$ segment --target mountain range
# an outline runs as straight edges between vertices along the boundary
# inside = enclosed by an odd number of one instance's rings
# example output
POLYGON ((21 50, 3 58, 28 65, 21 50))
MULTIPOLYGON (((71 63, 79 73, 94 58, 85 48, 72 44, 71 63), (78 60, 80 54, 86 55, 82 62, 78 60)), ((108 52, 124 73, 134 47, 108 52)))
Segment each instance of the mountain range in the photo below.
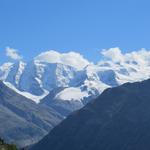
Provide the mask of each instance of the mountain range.
POLYGON ((87 102, 101 94, 106 88, 113 87, 120 85, 124 83, 129 82, 141 81, 150 77, 149 65, 145 65, 144 67, 137 62, 136 61, 116 62, 111 61, 107 60, 102 61, 96 64, 89 63, 84 67, 78 67, 65 64, 61 63, 51 63, 41 60, 35 59, 27 63, 22 61, 14 63, 9 62, 4 64, 0 66, 0 79, 9 87, 18 93, 38 103, 43 103, 42 99, 47 97, 46 104, 48 101, 52 101, 52 94, 53 96, 53 106, 56 101, 56 105, 65 106, 68 110, 68 106, 72 111, 82 108, 87 102))
MULTIPOLYGON (((61 60, 52 62, 46 61, 45 55, 43 59, 36 57, 32 61, 28 62, 21 61, 13 62, 9 62, 5 63, 0 66, 0 80, 3 82, 0 82, 1 87, 0 92, 0 102, 1 112, 0 116, 3 121, 3 124, 1 124, 1 129, 0 133, 2 138, 4 137, 7 141, 11 142, 15 142, 20 147, 29 145, 39 141, 42 138, 54 127, 64 119, 72 112, 82 108, 88 103, 99 96, 105 89, 118 86, 128 82, 141 81, 150 78, 150 68, 149 61, 141 61, 134 59, 126 59, 123 61, 116 61, 105 60, 101 61, 96 64, 90 63, 85 60, 80 60, 78 64, 75 60, 72 60, 74 56, 69 58, 67 54, 67 56, 61 60), (10 120, 6 119, 9 115, 10 120), (19 133, 22 138, 18 137, 19 133), (31 134, 30 131, 34 131, 31 134)), ((50 52, 45 52, 46 56, 50 56, 47 54, 50 52)), ((144 59, 148 60, 147 59, 146 55, 144 55, 144 59)), ((126 55, 130 58, 130 54, 126 55)), ((50 57, 55 60, 56 58, 50 57)))

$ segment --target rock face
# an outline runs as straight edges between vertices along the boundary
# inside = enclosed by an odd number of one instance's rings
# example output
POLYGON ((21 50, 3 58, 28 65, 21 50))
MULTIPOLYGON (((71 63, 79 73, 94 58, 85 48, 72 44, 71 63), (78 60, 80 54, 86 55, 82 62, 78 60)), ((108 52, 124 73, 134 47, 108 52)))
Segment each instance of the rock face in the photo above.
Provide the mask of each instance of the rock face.
POLYGON ((17 144, 20 147, 26 146, 34 143, 41 139, 44 136, 55 126, 63 119, 59 113, 58 113, 53 109, 52 108, 36 104, 36 103, 31 100, 24 97, 15 92, 11 89, 6 86, 3 82, 0 82, 0 136, 8 142, 17 144))
POLYGON ((70 116, 57 126, 46 136, 37 144, 30 149, 35 150, 43 150, 43 146, 46 150, 50 149, 55 150, 118 150, 150 150, 150 145, 149 141, 150 137, 150 80, 146 80, 142 82, 131 83, 127 83, 121 86, 113 88, 106 89, 100 96, 91 102, 81 109, 71 114, 70 116))

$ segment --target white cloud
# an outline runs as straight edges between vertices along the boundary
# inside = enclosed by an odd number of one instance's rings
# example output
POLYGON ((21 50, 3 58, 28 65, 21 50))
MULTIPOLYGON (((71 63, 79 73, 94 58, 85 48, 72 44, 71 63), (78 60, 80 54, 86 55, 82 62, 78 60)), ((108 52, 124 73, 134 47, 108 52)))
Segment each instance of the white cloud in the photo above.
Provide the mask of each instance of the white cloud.
POLYGON ((111 48, 107 50, 105 49, 106 50, 102 50, 101 54, 103 55, 103 59, 105 59, 101 61, 108 60, 109 60, 113 62, 114 63, 125 63, 137 65, 143 66, 146 65, 150 65, 150 51, 146 50, 147 49, 142 49, 137 51, 133 51, 128 53, 123 54, 119 48, 118 47, 116 48, 111 48))
POLYGON ((6 56, 7 56, 14 60, 18 60, 22 59, 22 56, 19 55, 18 50, 8 47, 7 46, 5 52, 6 50, 6 56))
POLYGON ((90 63, 80 54, 75 52, 61 53, 57 52, 53 50, 49 50, 51 51, 47 51, 42 53, 36 57, 35 56, 35 60, 38 60, 42 62, 55 63, 60 63, 72 66, 80 70, 82 69, 90 63))
POLYGON ((117 47, 115 48, 111 48, 107 50, 106 49, 102 50, 101 54, 105 57, 104 58, 112 60, 114 62, 118 62, 123 61, 123 56, 120 49, 117 47))
MULTIPOLYGON (((102 63, 107 61, 108 59, 110 63, 117 64, 128 64, 137 65, 143 67, 150 66, 150 51, 149 51, 145 49, 138 50, 126 53, 122 53, 121 49, 118 48, 118 47, 114 47, 116 48, 105 49, 101 51, 101 53, 103 56, 99 63, 102 63)), ((73 51, 66 53, 60 53, 56 51, 52 50, 44 52, 43 52, 33 59, 43 62, 54 63, 59 63, 69 65, 74 67, 80 70, 87 66, 90 62, 83 57, 80 53, 74 52, 73 51)), ((12 59, 17 60, 23 59, 22 58, 22 56, 20 56, 17 50, 9 47, 6 47, 6 55, 12 59)))

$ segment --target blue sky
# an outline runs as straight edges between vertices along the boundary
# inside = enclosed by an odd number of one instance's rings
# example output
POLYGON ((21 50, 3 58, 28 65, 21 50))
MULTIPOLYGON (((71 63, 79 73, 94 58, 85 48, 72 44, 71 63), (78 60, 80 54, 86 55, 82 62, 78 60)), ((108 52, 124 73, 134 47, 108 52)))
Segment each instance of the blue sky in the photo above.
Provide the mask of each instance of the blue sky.
POLYGON ((137 50, 143 47, 150 50, 150 44, 149 40, 150 32, 150 10, 149 8, 150 4, 150 0, 0 0, 0 64, 8 59, 5 55, 5 47, 8 46, 19 50, 24 59, 29 60, 31 59, 43 51, 52 49, 60 52, 64 52, 73 51, 80 52, 86 58, 94 62, 100 59, 99 51, 102 49, 105 49, 113 47, 120 47, 124 53, 133 50, 137 50))

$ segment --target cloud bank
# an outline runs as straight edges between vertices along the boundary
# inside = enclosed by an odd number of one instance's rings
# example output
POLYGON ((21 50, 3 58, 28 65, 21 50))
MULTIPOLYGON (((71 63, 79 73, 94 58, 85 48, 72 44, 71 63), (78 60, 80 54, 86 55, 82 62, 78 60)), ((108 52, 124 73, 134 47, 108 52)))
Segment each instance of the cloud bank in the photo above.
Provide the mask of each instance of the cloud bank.
POLYGON ((18 50, 8 47, 6 47, 5 53, 6 51, 6 56, 9 57, 14 60, 21 60, 23 57, 19 55, 18 50))
MULTIPOLYGON (((149 51, 145 49, 141 49, 139 50, 126 53, 122 53, 121 49, 117 47, 113 48, 107 49, 104 49, 100 52, 103 57, 102 57, 98 63, 101 64, 101 63, 105 63, 106 61, 113 64, 122 64, 120 65, 129 64, 136 65, 140 67, 145 67, 150 66, 150 51, 149 51)), ((56 51, 52 50, 48 50, 50 51, 43 52, 34 58, 34 60, 37 60, 42 62, 53 63, 59 63, 72 66, 78 69, 79 70, 81 70, 89 64, 93 63, 91 62, 90 62, 86 59, 79 53, 71 51, 72 52, 64 53, 60 53, 56 51)), ((8 47, 6 47, 6 56, 7 56, 14 60, 20 60, 23 58, 20 54, 19 56, 18 50, 8 47)))
POLYGON ((80 54, 75 52, 61 53, 58 52, 53 50, 49 50, 51 51, 47 51, 40 54, 36 57, 35 56, 35 60, 42 61, 40 62, 56 63, 61 63, 63 64, 72 66, 80 70, 81 69, 82 69, 89 64, 88 60, 87 60, 80 54))
POLYGON ((137 51, 133 51, 128 53, 123 54, 119 48, 117 47, 115 48, 113 48, 102 50, 101 54, 103 55, 103 59, 106 60, 112 61, 113 63, 117 63, 124 64, 122 63, 131 64, 144 66, 145 65, 150 65, 150 51, 146 50, 147 49, 142 49, 137 51))

